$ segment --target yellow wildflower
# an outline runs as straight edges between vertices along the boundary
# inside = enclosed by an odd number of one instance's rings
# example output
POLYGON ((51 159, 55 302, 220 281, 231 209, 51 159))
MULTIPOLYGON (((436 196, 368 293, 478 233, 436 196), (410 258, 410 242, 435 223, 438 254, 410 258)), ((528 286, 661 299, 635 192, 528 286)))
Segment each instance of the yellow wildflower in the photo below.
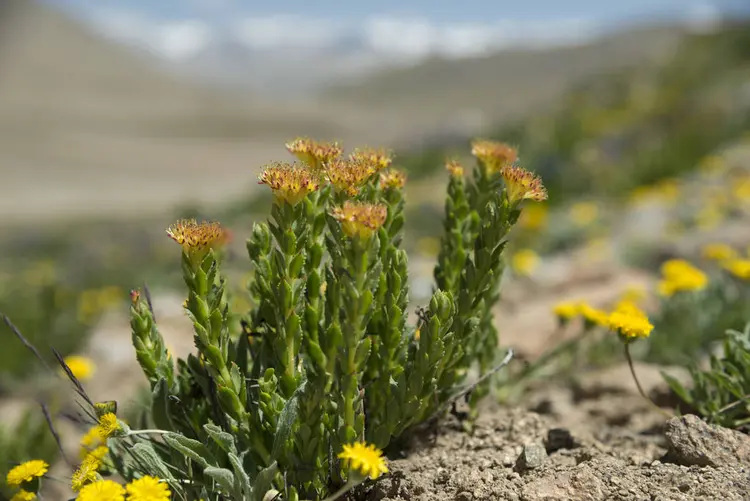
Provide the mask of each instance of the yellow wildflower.
POLYGON ((76 378, 81 381, 89 380, 93 375, 95 371, 95 365, 91 359, 83 356, 72 355, 65 358, 64 361, 65 363, 76 378))
POLYGON ((464 168, 458 160, 453 159, 448 161, 445 166, 449 173, 453 177, 462 178, 464 175, 464 168))
POLYGON ((386 171, 380 173, 380 186, 385 189, 400 189, 404 187, 406 182, 406 174, 402 171, 394 169, 390 169, 386 171))
POLYGON ((536 201, 542 201, 547 200, 547 192, 539 177, 532 173, 520 167, 509 165, 502 168, 500 172, 503 177, 505 182, 508 199, 511 204, 515 204, 523 200, 528 199, 536 201))
POLYGON ((7 473, 6 482, 9 486, 16 487, 40 477, 42 477, 48 470, 49 465, 44 460, 30 460, 14 467, 7 473))
POLYGON ((33 501, 37 499, 37 493, 27 491, 22 489, 14 494, 10 501, 33 501))
POLYGON ((361 475, 368 476, 372 479, 377 479, 380 475, 389 472, 385 460, 382 456, 382 452, 373 445, 358 442, 351 444, 347 444, 343 446, 343 450, 337 457, 346 461, 351 468, 358 471, 361 475))
POLYGON ((434 237, 423 237, 418 239, 415 246, 418 253, 421 255, 429 257, 434 257, 438 255, 440 251, 440 240, 434 237))
POLYGON ((723 262, 723 267, 730 273, 736 277, 745 280, 750 280, 750 259, 731 259, 723 262))
POLYGON ((630 286, 622 293, 620 297, 621 301, 630 301, 636 303, 646 298, 646 292, 644 288, 640 286, 630 286))
POLYGON ((540 260, 539 256, 531 249, 522 249, 513 254, 511 261, 511 267, 516 274, 524 276, 530 276, 537 268, 539 266, 540 260))
POLYGON ((685 260, 678 259, 674 259, 665 262, 661 267, 662 279, 658 285, 658 289, 661 295, 668 297, 678 292, 689 291, 696 291, 705 288, 708 282, 708 278, 706 274, 685 260))
POLYGON ((737 257, 737 253, 735 249, 726 244, 720 243, 711 243, 702 247, 702 256, 707 259, 721 262, 727 260, 732 259, 737 257))
POLYGON ((101 436, 98 426, 92 426, 85 435, 81 438, 80 445, 79 455, 81 459, 85 459, 92 451, 105 444, 105 443, 101 436))
POLYGON ((341 145, 337 142, 318 142, 311 139, 302 137, 291 141, 285 145, 288 151, 293 154, 300 160, 313 170, 318 171, 324 167, 324 165, 339 157, 343 151, 341 145))
POLYGON ((357 162, 341 159, 336 159, 326 165, 325 170, 329 180, 337 191, 344 192, 351 196, 358 194, 359 188, 370 178, 371 173, 367 167, 361 162, 357 162))
POLYGON ((127 484, 125 488, 128 495, 128 501, 169 501, 171 493, 167 484, 159 479, 151 476, 144 476, 127 484))
POLYGON ((101 466, 103 462, 95 456, 88 454, 81 464, 78 469, 75 470, 71 477, 71 486, 72 490, 78 492, 86 485, 97 480, 97 471, 101 466))
POLYGON ((639 338, 648 338, 654 327, 650 322, 646 314, 635 305, 631 303, 626 304, 622 304, 609 315, 607 321, 609 328, 619 334, 623 339, 628 340, 639 338))
POLYGON ((119 484, 112 480, 100 480, 84 486, 80 491, 77 500, 80 501, 124 501, 125 489, 119 484))
POLYGON ((102 439, 105 439, 115 435, 122 430, 122 428, 115 414, 110 412, 102 415, 99 419, 99 423, 97 427, 100 435, 102 439))
POLYGON ((279 203, 285 202, 293 206, 297 204, 309 194, 318 189, 319 185, 316 175, 307 167, 291 164, 278 162, 266 166, 259 177, 259 184, 265 184, 269 186, 274 194, 275 200, 279 203))
POLYGON ((377 230, 384 224, 387 217, 387 206, 380 204, 376 204, 353 202, 347 200, 342 207, 337 207, 333 209, 332 216, 339 221, 345 234, 351 238, 358 238, 362 240, 368 240, 376 230, 377 230))
POLYGON ((369 173, 373 174, 382 170, 390 166, 393 160, 393 153, 385 149, 364 147, 366 148, 355 149, 349 156, 350 161, 364 165, 369 173))
POLYGON ((581 310, 581 306, 580 303, 576 302, 565 301, 557 304, 553 309, 554 314, 561 320, 569 320, 573 318, 579 314, 581 310))
POLYGON ((599 214, 599 208, 594 202, 580 202, 572 205, 570 209, 570 216, 575 225, 582 227, 592 224, 597 218, 599 214))
POLYGON ((597 325, 598 326, 603 326, 607 325, 607 320, 608 314, 604 311, 593 307, 587 303, 583 303, 579 306, 581 314, 589 326, 597 325))
POLYGON ((488 175, 499 173, 503 169, 514 164, 518 158, 516 149, 504 143, 483 139, 477 139, 472 142, 471 147, 471 154, 478 159, 483 166, 488 175))

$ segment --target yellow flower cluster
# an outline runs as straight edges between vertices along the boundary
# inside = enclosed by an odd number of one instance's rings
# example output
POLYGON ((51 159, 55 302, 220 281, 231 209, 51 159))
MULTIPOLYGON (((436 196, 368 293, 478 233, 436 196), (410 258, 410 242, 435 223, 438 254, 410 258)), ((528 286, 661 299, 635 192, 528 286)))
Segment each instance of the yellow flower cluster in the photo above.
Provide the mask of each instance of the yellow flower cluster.
POLYGON ((324 165, 341 156, 343 149, 338 142, 320 142, 307 138, 298 138, 286 144, 287 150, 316 172, 322 169, 324 165))
POLYGON ((479 160, 484 167, 488 174, 498 173, 507 166, 511 166, 517 161, 518 157, 516 149, 504 143, 483 139, 477 139, 471 143, 471 154, 479 160))
POLYGON ((367 164, 363 162, 341 159, 336 159, 325 165, 325 171, 329 180, 336 190, 345 193, 350 196, 354 196, 358 193, 361 186, 371 177, 372 173, 367 164))
POLYGON ((362 476, 368 476, 373 480, 388 472, 388 469, 385 460, 382 456, 382 452, 373 445, 358 442, 351 444, 347 444, 343 446, 343 451, 337 456, 349 464, 351 468, 358 471, 362 476))
POLYGON ((169 237, 182 246, 185 252, 190 253, 202 253, 211 249, 215 249, 225 244, 229 237, 229 233, 217 222, 198 222, 194 219, 184 219, 178 221, 167 228, 166 232, 169 237))
POLYGON ((380 186, 385 189, 400 189, 404 187, 406 182, 406 174, 402 171, 394 169, 390 169, 380 173, 380 186))
POLYGON ((393 153, 384 149, 366 147, 355 149, 349 156, 350 161, 364 165, 371 174, 378 172, 390 166, 393 161, 393 153))
POLYGON ((347 201, 344 202, 343 206, 334 208, 332 212, 332 216, 339 221, 345 234, 351 238, 357 238, 364 241, 368 240, 372 235, 376 231, 384 224, 387 217, 387 206, 380 204, 375 204, 347 201))
POLYGON ((724 243, 711 243, 706 245, 701 249, 701 253, 704 258, 710 260, 720 262, 736 258, 738 254, 734 248, 724 243))
POLYGON ((464 176, 464 168, 458 160, 452 159, 447 162, 445 166, 446 169, 452 177, 456 177, 460 178, 464 176))
POLYGON ((661 268, 662 278, 658 285, 659 292, 662 296, 669 297, 679 292, 697 291, 705 288, 708 283, 708 278, 705 273, 688 262, 681 259, 673 259, 665 262, 661 268))
POLYGON ((100 480, 89 484, 83 487, 80 491, 77 498, 78 501, 169 501, 171 493, 167 484, 159 479, 151 476, 145 476, 128 483, 125 487, 112 480, 100 480))
POLYGON ((564 323, 573 319, 580 315, 589 326, 605 327, 617 333, 625 339, 630 339, 649 336, 653 328, 647 316, 637 305, 633 300, 625 298, 619 301, 613 310, 609 312, 595 308, 585 302, 574 302, 568 301, 557 304, 553 310, 558 319, 564 323))
POLYGON ((319 186, 318 176, 311 171, 309 167, 288 163, 278 162, 273 164, 266 166, 259 177, 259 184, 264 184, 270 187, 277 201, 285 202, 293 206, 300 202, 309 194, 317 190, 319 186))

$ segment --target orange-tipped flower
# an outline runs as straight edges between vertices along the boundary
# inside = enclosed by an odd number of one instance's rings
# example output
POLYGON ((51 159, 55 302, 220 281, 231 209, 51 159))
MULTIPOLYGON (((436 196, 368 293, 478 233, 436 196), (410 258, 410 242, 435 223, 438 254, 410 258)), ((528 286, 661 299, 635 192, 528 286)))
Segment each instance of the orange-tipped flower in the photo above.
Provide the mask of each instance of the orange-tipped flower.
POLYGON ((225 229, 217 222, 198 222, 194 219, 184 219, 178 221, 170 226, 166 231, 167 235, 183 247, 184 251, 190 254, 199 255, 203 255, 210 249, 217 249, 224 245, 227 241, 228 235, 225 229))
POLYGON ((501 171, 504 167, 512 165, 517 161, 517 151, 512 147, 507 144, 483 139, 479 139, 472 142, 472 148, 471 153, 481 162, 488 174, 497 173, 501 171))
POLYGON ((510 203, 514 204, 526 199, 537 201, 542 201, 547 200, 547 192, 540 178, 534 174, 520 167, 511 165, 507 165, 500 170, 504 179, 508 198, 510 203))
POLYGON ((464 169, 460 162, 454 159, 447 162, 445 166, 449 173, 453 177, 464 177, 464 169))
POLYGON ((339 158, 332 161, 325 166, 325 170, 329 180, 334 186, 336 190, 347 193, 350 197, 357 194, 360 188, 370 177, 372 173, 363 163, 339 158))
POLYGON ((406 182, 406 174, 402 171, 394 169, 390 169, 380 173, 380 186, 385 189, 400 189, 404 187, 406 182))
POLYGON ((293 206, 297 204, 310 193, 318 189, 319 185, 316 177, 309 168, 292 164, 284 163, 276 163, 265 167, 259 178, 259 184, 266 184, 271 188, 277 201, 286 202, 293 206))
POLYGON ((301 137, 290 142, 285 145, 288 151, 293 154, 300 160, 314 170, 318 170, 322 169, 324 165, 341 156, 343 150, 341 146, 338 142, 318 142, 309 138, 301 137))
POLYGON ((333 217, 339 221, 345 234, 351 238, 358 238, 362 240, 368 240, 372 235, 376 231, 384 224, 387 217, 387 209, 385 205, 345 201, 343 206, 334 208, 332 212, 333 217))
POLYGON ((356 149, 348 156, 351 161, 365 165, 369 172, 373 174, 382 170, 390 166, 393 160, 393 156, 391 152, 385 149, 367 148, 363 148, 359 149, 356 149))

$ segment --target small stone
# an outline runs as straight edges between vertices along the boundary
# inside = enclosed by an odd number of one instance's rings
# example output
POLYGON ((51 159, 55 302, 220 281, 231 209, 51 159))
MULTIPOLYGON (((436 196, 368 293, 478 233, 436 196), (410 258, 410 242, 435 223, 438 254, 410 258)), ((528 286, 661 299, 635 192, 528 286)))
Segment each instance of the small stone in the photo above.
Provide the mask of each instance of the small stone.
POLYGON ((680 417, 672 418, 667 422, 665 433, 669 449, 666 458, 672 462, 684 466, 713 466, 711 467, 750 465, 750 437, 740 432, 722 427, 707 424, 695 415, 687 415, 680 417))
POLYGON ((545 447, 538 443, 529 443, 524 446, 521 453, 516 461, 516 470, 523 471, 537 469, 543 465, 548 456, 545 447))
POLYGON ((573 437, 569 430, 564 428, 553 428, 548 431, 547 438, 545 444, 547 454, 563 449, 573 449, 579 447, 579 445, 573 437))
POLYGON ((436 472, 435 483, 440 485, 441 484, 447 484, 450 479, 450 473, 444 468, 438 468, 436 472))
POLYGON ((455 498, 456 501, 472 501, 473 499, 473 494, 469 492, 465 491, 458 493, 455 498))

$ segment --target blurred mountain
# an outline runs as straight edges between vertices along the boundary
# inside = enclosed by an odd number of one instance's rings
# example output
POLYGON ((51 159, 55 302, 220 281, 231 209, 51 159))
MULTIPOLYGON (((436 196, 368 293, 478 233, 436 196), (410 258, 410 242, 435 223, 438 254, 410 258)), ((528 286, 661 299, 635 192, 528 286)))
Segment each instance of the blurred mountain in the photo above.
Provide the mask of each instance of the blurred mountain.
POLYGON ((554 103, 572 84, 599 75, 613 73, 631 66, 657 65, 670 58, 687 29, 679 25, 635 29, 602 37, 578 45, 540 50, 523 49, 507 50, 483 57, 459 59, 434 58, 412 67, 395 69, 363 78, 355 82, 330 86, 321 94, 324 98, 344 102, 354 102, 377 109, 394 109, 405 115, 428 115, 433 122, 465 122, 481 128, 482 124, 495 123, 498 119, 510 120, 529 113, 530 110, 554 103))

